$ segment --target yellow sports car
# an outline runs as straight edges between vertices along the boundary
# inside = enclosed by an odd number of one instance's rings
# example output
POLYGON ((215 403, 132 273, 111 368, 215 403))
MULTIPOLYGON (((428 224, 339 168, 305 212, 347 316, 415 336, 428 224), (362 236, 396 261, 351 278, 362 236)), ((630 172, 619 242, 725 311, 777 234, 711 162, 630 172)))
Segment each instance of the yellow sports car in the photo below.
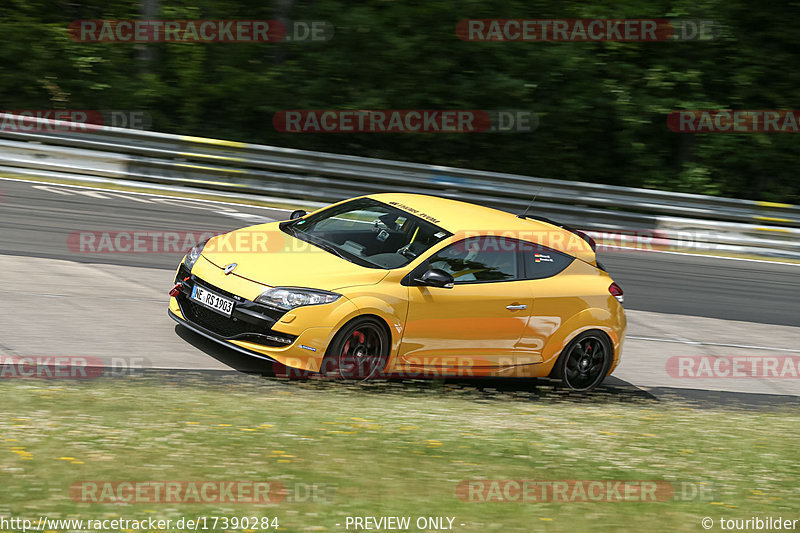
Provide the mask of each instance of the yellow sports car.
POLYGON ((289 220, 248 227, 212 238, 189 251, 179 265, 169 304, 169 315, 184 326, 239 351, 296 370, 342 378, 476 376, 551 377, 573 390, 586 391, 596 387, 619 363, 626 325, 622 290, 596 260, 594 241, 584 233, 541 217, 514 214, 467 203, 425 195, 385 193, 346 200, 308 214, 296 210, 289 220))

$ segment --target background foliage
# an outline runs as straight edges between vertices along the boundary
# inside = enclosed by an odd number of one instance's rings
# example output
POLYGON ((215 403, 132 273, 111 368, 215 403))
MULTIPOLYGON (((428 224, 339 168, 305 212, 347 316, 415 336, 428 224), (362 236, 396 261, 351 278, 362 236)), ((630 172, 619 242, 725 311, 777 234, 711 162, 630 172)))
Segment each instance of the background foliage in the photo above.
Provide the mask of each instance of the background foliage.
POLYGON ((152 114, 154 130, 248 141, 283 146, 612 184, 800 203, 800 182, 796 178, 800 136, 784 133, 718 134, 676 134, 666 127, 666 114, 675 109, 798 109, 800 35, 795 25, 800 9, 798 1, 754 4, 743 0, 669 1, 622 0, 606 7, 587 1, 458 0, 397 1, 277 0, 138 0, 8 0, 0 6, 0 109, 142 109, 152 114), (144 45, 72 42, 66 28, 73 19, 145 18, 149 12, 157 18, 268 19, 283 17, 331 21, 337 32, 331 42, 254 44, 192 43, 144 45), (280 109, 531 109, 541 121, 534 133, 481 134, 292 134, 275 131, 271 116, 280 109), (463 42, 455 36, 455 26, 462 18, 619 18, 670 17, 712 19, 725 27, 721 38, 712 42, 582 43, 463 42))

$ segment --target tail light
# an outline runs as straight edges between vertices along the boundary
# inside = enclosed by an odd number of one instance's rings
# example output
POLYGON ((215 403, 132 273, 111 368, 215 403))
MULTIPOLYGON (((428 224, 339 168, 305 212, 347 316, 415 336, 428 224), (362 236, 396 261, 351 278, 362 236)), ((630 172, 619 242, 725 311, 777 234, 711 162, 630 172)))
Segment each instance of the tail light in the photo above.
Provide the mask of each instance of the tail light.
POLYGON ((611 283, 608 289, 610 294, 618 300, 620 304, 624 303, 623 289, 619 285, 615 283, 611 283))

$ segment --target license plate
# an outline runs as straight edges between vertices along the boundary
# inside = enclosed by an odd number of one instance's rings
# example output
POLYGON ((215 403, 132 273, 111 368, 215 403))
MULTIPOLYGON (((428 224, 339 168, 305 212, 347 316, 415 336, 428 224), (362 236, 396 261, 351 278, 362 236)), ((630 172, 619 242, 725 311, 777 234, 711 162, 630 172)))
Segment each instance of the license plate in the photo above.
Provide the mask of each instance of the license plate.
POLYGON ((228 317, 230 317, 234 306, 234 301, 198 285, 194 285, 191 294, 191 298, 208 308, 228 317))

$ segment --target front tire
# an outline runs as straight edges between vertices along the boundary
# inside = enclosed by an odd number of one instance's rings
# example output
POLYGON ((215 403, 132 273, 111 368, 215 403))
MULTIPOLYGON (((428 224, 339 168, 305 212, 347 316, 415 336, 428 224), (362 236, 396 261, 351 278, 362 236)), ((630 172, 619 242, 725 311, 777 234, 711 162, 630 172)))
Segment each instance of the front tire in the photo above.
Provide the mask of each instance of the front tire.
POLYGON ((356 318, 344 326, 335 336, 330 345, 322 362, 320 372, 323 376, 339 379, 365 380, 377 377, 383 372, 388 358, 389 350, 389 336, 384 326, 379 319, 371 317, 356 318))
POLYGON ((588 392, 596 388, 606 376, 611 365, 613 354, 613 349, 607 335, 597 330, 591 330, 580 334, 565 347, 551 373, 550 377, 559 380, 565 388, 578 392, 588 392))

